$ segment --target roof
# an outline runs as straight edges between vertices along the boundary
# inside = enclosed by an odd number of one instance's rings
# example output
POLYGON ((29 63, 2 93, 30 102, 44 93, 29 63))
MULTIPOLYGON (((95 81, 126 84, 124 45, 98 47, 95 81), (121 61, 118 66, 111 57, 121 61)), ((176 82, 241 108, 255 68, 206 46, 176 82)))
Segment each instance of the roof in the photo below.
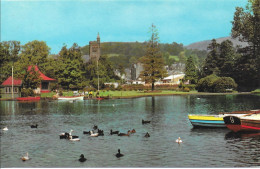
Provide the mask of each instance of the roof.
POLYGON ((186 75, 184 74, 178 74, 174 75, 171 75, 167 77, 166 77, 162 80, 171 80, 177 78, 182 78, 186 75))
MULTIPOLYGON (((11 86, 12 84, 12 76, 9 77, 9 78, 2 83, 2 86, 11 86)), ((18 79, 13 79, 13 85, 16 86, 21 86, 22 82, 22 80, 18 79)))
MULTIPOLYGON (((34 65, 35 72, 36 70, 40 75, 41 79, 47 81, 55 81, 55 79, 50 78, 43 74, 39 69, 37 65, 34 65)), ((32 67, 33 66, 28 66, 28 71, 30 71, 32 67)))

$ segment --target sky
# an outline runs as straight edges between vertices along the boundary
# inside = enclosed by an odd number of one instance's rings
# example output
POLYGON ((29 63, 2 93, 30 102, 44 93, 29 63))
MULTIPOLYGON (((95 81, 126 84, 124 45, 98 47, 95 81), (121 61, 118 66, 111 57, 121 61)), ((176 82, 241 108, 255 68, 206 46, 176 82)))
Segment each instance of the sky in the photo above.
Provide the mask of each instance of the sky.
POLYGON ((45 41, 51 49, 50 54, 58 54, 64 44, 70 48, 74 42, 81 46, 89 45, 89 41, 95 41, 99 32, 101 42, 141 42, 148 41, 150 37, 149 29, 153 23, 157 27, 160 39, 160 43, 169 43, 176 42, 185 45, 200 41, 229 36, 231 32, 233 16, 236 7, 245 7, 248 0, 1 0, 1 41, 6 41, 13 40, 20 41, 22 45, 34 40, 45 41))

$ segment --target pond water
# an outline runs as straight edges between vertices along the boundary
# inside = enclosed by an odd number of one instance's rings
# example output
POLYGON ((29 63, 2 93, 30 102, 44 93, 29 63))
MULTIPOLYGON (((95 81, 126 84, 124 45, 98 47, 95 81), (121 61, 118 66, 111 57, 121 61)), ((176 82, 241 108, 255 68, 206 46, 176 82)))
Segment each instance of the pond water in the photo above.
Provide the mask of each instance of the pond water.
POLYGON ((187 116, 189 113, 196 114, 214 114, 218 112, 223 112, 241 110, 259 109, 260 95, 187 95, 183 96, 166 96, 146 97, 133 99, 89 100, 72 102, 66 101, 44 101, 32 102, 0 101, 1 118, 0 125, 1 129, 7 125, 8 131, 1 130, 1 168, 12 167, 38 167, 36 168, 47 167, 63 168, 70 167, 162 167, 260 167, 260 135, 254 135, 236 134, 225 128, 220 129, 200 128, 193 128, 189 121, 187 116), (59 134, 63 132, 68 132, 72 129, 74 130, 73 135, 78 135, 80 139, 79 143, 59 138, 59 134), (92 137, 83 134, 83 131, 88 131, 92 129, 94 125, 98 125, 98 128, 104 130, 104 136, 92 137), (109 134, 110 129, 116 130, 125 133, 130 129, 135 129, 136 133, 123 137, 109 134), (31 160, 24 162, 20 159, 27 151, 31 160), (78 161, 80 154, 84 154, 87 159, 83 164, 78 161), (124 156, 120 158, 114 157, 119 148, 124 156), (151 121, 151 123, 144 125, 141 123, 142 119, 151 121), (174 141, 180 136, 183 142, 179 144, 174 141), (39 127, 36 129, 29 127, 37 123, 39 127), (151 137, 147 138, 143 137, 147 131, 151 137))

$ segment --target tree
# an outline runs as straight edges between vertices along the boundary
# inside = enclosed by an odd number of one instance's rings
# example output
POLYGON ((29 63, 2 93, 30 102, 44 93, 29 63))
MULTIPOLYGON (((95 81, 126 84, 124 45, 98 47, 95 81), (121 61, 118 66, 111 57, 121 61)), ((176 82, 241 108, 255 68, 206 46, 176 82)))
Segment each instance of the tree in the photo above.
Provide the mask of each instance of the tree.
POLYGON ((37 65, 40 69, 42 68, 42 64, 45 63, 47 58, 49 54, 50 49, 44 41, 39 41, 36 40, 29 42, 22 46, 21 53, 20 52, 20 57, 19 61, 23 69, 28 67, 28 65, 37 65))
POLYGON ((194 59, 192 55, 190 56, 189 56, 186 62, 185 69, 185 80, 189 80, 191 84, 196 84, 198 80, 198 72, 196 68, 194 59))
POLYGON ((12 67, 16 61, 17 61, 19 57, 18 55, 20 51, 20 42, 18 41, 2 41, 4 42, 0 42, 0 83, 4 81, 5 79, 11 75, 11 71, 12 67))
POLYGON ((152 85, 152 90, 154 90, 154 84, 157 80, 162 78, 165 77, 167 72, 166 71, 164 68, 164 61, 162 55, 160 51, 159 44, 158 30, 157 30, 155 25, 152 24, 151 28, 150 26, 151 37, 147 44, 146 52, 145 54, 140 60, 143 65, 144 69, 141 73, 140 76, 144 79, 146 83, 151 83, 152 85))
POLYGON ((203 67, 203 71, 204 77, 209 75, 213 73, 218 74, 219 72, 218 66, 217 66, 219 58, 218 59, 219 55, 219 45, 214 38, 213 40, 212 38, 212 41, 210 45, 209 43, 208 50, 210 50, 208 54, 203 67))
POLYGON ((81 52, 80 48, 75 42, 72 47, 68 49, 66 48, 68 47, 64 46, 63 47, 60 52, 59 55, 58 61, 62 63, 59 64, 59 67, 56 68, 55 73, 58 78, 58 83, 63 87, 67 89, 76 89, 83 88, 85 85, 83 79, 83 62, 81 56, 82 55, 81 52))
POLYGON ((234 64, 236 57, 236 53, 234 49, 233 44, 230 40, 226 40, 221 43, 219 47, 219 60, 217 61, 217 65, 219 69, 219 76, 232 77, 233 77, 233 72, 234 74, 233 68, 234 70, 234 64))
POLYGON ((247 5, 245 9, 241 8, 242 7, 237 7, 234 15, 234 19, 232 22, 232 37, 239 37, 240 41, 248 42, 249 46, 248 46, 241 50, 239 50, 242 55, 237 61, 235 69, 237 73, 235 78, 240 88, 243 88, 247 90, 251 90, 256 88, 260 86, 260 0, 249 0, 247 5))

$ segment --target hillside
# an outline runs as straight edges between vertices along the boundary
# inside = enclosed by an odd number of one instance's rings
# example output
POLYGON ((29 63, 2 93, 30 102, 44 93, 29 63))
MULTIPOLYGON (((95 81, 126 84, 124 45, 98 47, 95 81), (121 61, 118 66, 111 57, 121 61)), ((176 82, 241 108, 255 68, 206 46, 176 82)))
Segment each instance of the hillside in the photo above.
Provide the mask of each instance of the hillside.
MULTIPOLYGON (((186 47, 184 48, 190 49, 205 50, 207 50, 208 45, 211 43, 211 40, 206 40, 204 41, 196 42, 188 45, 183 47, 186 47)), ((234 47, 239 46, 243 47, 247 46, 247 43, 245 42, 241 42, 237 39, 239 38, 234 39, 231 37, 224 37, 216 39, 217 43, 220 43, 226 40, 229 40, 233 43, 234 47)))

